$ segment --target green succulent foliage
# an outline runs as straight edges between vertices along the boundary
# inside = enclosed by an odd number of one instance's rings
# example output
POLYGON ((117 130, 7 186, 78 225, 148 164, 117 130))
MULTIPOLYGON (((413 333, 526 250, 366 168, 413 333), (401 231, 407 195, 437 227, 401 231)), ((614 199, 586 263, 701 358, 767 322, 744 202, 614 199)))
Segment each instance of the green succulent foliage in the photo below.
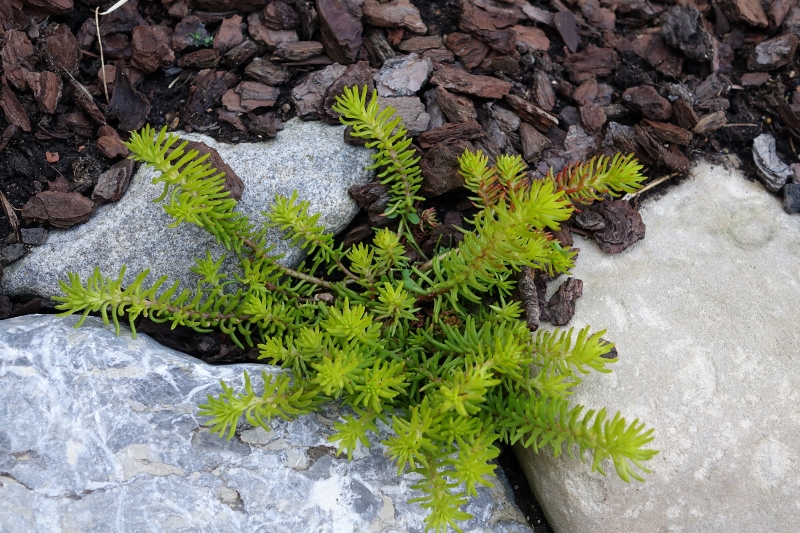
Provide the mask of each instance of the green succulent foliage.
POLYGON ((376 150, 374 166, 393 195, 386 214, 399 216, 398 228, 377 230, 371 243, 341 248, 296 193, 289 198, 278 196, 267 216, 267 226, 282 229, 287 240, 309 253, 309 259, 296 270, 280 265, 265 240, 265 229, 254 229, 223 187, 223 176, 173 137, 146 127, 127 143, 135 158, 162 172, 154 181, 164 183, 163 207, 178 223, 193 223, 207 230, 238 259, 241 269, 233 279, 219 272, 222 261, 207 254, 193 269, 201 278, 194 290, 180 290, 163 277, 145 288, 146 270, 123 288, 124 268, 117 278, 106 278, 97 271, 84 283, 73 273, 61 285, 64 295, 55 297, 63 314, 99 312, 107 324, 126 316, 132 330, 137 316, 189 326, 198 331, 220 328, 239 344, 257 344, 263 359, 286 370, 279 374, 262 374, 260 394, 246 374, 243 392, 222 384, 223 392, 199 407, 215 433, 232 438, 241 419, 268 429, 272 418, 292 419, 330 401, 340 401, 349 408, 329 438, 347 457, 384 423, 392 430, 384 442, 400 473, 412 471, 423 476, 415 486, 422 494, 412 500, 430 511, 425 523, 430 531, 462 531, 458 524, 471 516, 460 508, 483 486, 491 486, 499 442, 520 443, 537 451, 544 449, 591 459, 591 469, 602 473, 607 459, 623 481, 640 480, 656 451, 648 448, 654 433, 641 422, 571 404, 568 397, 586 372, 609 372, 611 345, 589 329, 532 333, 527 328, 520 303, 514 299, 515 275, 523 266, 560 274, 572 268, 576 252, 561 247, 550 233, 571 216, 576 205, 637 188, 642 180, 641 167, 629 156, 597 160, 545 179, 530 180, 519 156, 499 156, 493 166, 484 154, 467 152, 460 158, 461 172, 478 210, 459 245, 425 262, 412 262, 406 254, 409 224, 418 224, 417 205, 420 176, 406 131, 391 109, 379 111, 375 95, 367 102, 366 90, 346 89, 335 105, 344 123, 376 150))

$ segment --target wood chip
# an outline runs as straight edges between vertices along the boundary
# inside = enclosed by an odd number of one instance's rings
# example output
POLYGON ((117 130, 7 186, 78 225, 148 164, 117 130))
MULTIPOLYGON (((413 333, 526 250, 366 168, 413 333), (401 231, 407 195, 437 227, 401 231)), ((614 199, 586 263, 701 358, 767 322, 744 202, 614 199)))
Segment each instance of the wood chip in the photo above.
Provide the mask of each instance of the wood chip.
POLYGON ((31 126, 30 121, 22 105, 21 105, 14 92, 8 85, 4 83, 0 95, 0 106, 3 109, 7 122, 27 132, 31 132, 31 126))
POLYGON ((471 120, 459 123, 449 123, 442 126, 425 132, 420 135, 418 139, 420 146, 425 149, 429 148, 436 144, 457 139, 464 140, 472 140, 477 139, 485 135, 485 132, 477 121, 471 120))
POLYGON ((509 104, 520 117, 526 122, 532 125, 541 132, 545 132, 554 126, 558 124, 558 117, 531 103, 518 96, 508 94, 505 98, 509 104))
POLYGON ((699 120, 693 129, 694 133, 702 135, 713 132, 727 124, 727 118, 724 111, 720 110, 706 115, 699 119, 699 120))
POLYGON ((488 76, 475 75, 469 74, 460 69, 445 67, 437 70, 432 77, 430 81, 433 85, 440 86, 455 92, 467 94, 483 98, 490 98, 497 99, 507 95, 511 88, 511 83, 488 76))

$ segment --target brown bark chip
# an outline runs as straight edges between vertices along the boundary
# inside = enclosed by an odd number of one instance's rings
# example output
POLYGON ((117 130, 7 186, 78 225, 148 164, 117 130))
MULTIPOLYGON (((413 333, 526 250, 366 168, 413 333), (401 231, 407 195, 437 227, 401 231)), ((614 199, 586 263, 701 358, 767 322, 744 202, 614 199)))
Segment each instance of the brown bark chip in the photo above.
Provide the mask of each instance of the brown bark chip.
POLYGON ((481 41, 465 33, 453 32, 445 37, 444 42, 445 46, 457 56, 468 70, 478 66, 486 57, 489 52, 488 46, 481 41))
POLYGON ((430 80, 433 85, 440 86, 455 92, 467 94, 483 98, 491 98, 496 99, 501 98, 509 92, 511 88, 511 83, 487 76, 475 75, 469 74, 460 69, 448 67, 444 67, 436 71, 430 80))
POLYGON ((577 22, 572 12, 568 10, 561 10, 554 15, 553 20, 555 26, 569 50, 574 53, 577 52, 580 41, 577 28, 577 22))
POLYGON ((631 109, 645 117, 652 120, 661 121, 669 119, 672 114, 672 107, 669 101, 659 95, 655 88, 645 85, 637 87, 629 88, 622 94, 622 101, 631 109))
POLYGON ((426 25, 422 22, 419 10, 408 0, 392 0, 388 1, 384 0, 380 1, 376 0, 365 0, 362 8, 365 21, 370 25, 379 27, 402 28, 416 34, 425 34, 427 30, 426 25))
POLYGON ((461 140, 474 140, 486 135, 480 124, 474 120, 470 120, 459 123, 449 123, 423 133, 419 136, 418 141, 421 148, 429 148, 437 144, 448 141, 461 140))
POLYGON ((576 222, 585 229, 595 232, 594 237, 603 251, 607 253, 615 254, 623 251, 645 236, 645 226, 639 213, 626 201, 618 200, 600 202, 592 206, 576 216, 576 222))
POLYGON ((545 136, 528 123, 522 122, 520 125, 519 132, 523 158, 529 163, 538 159, 543 151, 552 145, 551 141, 545 136))
POLYGON ((606 76, 615 70, 617 64, 616 53, 611 48, 599 48, 593 45, 589 45, 585 51, 571 55, 564 59, 563 64, 573 82, 579 84, 590 79, 600 76, 606 76))
POLYGON ((62 95, 63 85, 60 77, 53 73, 48 71, 41 72, 31 72, 26 75, 26 80, 34 95, 42 111, 49 114, 54 114, 62 95))
POLYGON ((441 87, 436 87, 435 92, 436 103, 438 104, 444 114, 450 122, 457 123, 477 120, 477 113, 473 102, 469 97, 452 93, 441 87))
POLYGON ((765 12, 761 4, 760 0, 720 0, 719 5, 730 20, 741 22, 750 26, 764 27, 765 28, 769 25, 769 21, 765 12))
POLYGON ((552 127, 558 124, 558 117, 531 103, 518 96, 509 94, 505 98, 506 101, 520 117, 521 119, 537 128, 540 132, 546 132, 552 127))
POLYGON ((143 126, 150 111, 150 104, 148 99, 141 93, 132 88, 129 78, 122 68, 118 67, 116 70, 114 88, 111 100, 105 111, 106 117, 111 118, 119 119, 119 129, 122 131, 128 131, 137 130, 143 126))
POLYGON ((358 16, 350 11, 348 4, 343 0, 317 0, 316 5, 320 26, 322 42, 329 57, 335 62, 345 64, 352 63, 357 59, 362 43, 362 25, 358 16))
POLYGON ((332 109, 336 102, 336 97, 342 95, 345 87, 358 87, 360 92, 367 85, 367 94, 371 95, 374 88, 374 79, 375 69, 372 69, 366 61, 359 61, 358 63, 349 66, 340 77, 328 86, 320 103, 319 113, 322 120, 331 124, 340 125, 339 117, 341 116, 332 109))
POLYGON ((55 15, 67 15, 73 10, 74 6, 73 0, 24 0, 24 3, 29 6, 36 8, 44 13, 55 15))
POLYGON ((126 157, 129 155, 129 151, 119 138, 111 136, 100 136, 97 141, 97 148, 103 155, 110 159, 116 159, 120 157, 126 157))
POLYGON ((167 67, 173 64, 175 60, 175 55, 170 45, 173 30, 163 26, 137 26, 132 30, 131 49, 131 62, 134 67, 146 73, 152 73, 160 67, 167 67))
POLYGON ((458 171, 460 167, 458 159, 466 150, 475 151, 475 147, 469 141, 457 139, 435 145, 425 153, 420 162, 423 177, 422 190, 427 197, 434 198, 464 185, 464 181, 458 171))
POLYGON ((214 169, 225 174, 225 187, 230 193, 231 197, 238 201, 240 200, 244 189, 244 183, 227 163, 222 159, 217 150, 200 141, 189 141, 184 149, 187 152, 191 150, 196 150, 201 156, 206 154, 210 155, 206 161, 214 169))
POLYGON ((49 34, 44 38, 43 53, 44 59, 50 70, 59 73, 66 71, 72 76, 77 76, 81 57, 81 53, 76 39, 66 24, 54 24, 47 27, 45 33, 49 34))
POLYGON ((3 71, 9 83, 19 90, 26 90, 28 87, 26 80, 26 74, 34 71, 34 49, 31 42, 25 33, 17 30, 10 30, 6 32, 5 44, 0 49, 0 60, 2 63, 3 71))
POLYGON ((95 203, 76 192, 66 192, 44 191, 31 198, 22 209, 22 215, 27 223, 34 222, 40 223, 49 222, 53 227, 64 228, 84 223, 90 219, 95 203))
MULTIPOLYGON (((113 165, 105 172, 100 175, 98 181, 93 190, 91 198, 98 204, 109 202, 115 202, 122 198, 122 197, 127 190, 136 165, 134 161, 129 159, 125 159, 113 165)), ((111 137, 102 137, 107 139, 111 137)))
POLYGON ((517 276, 517 288, 524 307, 526 318, 526 324, 530 332, 538 331, 540 323, 540 311, 538 298, 538 294, 534 280, 535 274, 531 268, 526 266, 521 268, 517 276))
POLYGON ((0 106, 3 110, 7 121, 26 132, 31 132, 31 127, 30 121, 22 105, 21 105, 14 92, 7 84, 3 84, 0 94, 0 106))
POLYGON ((567 325, 574 315, 576 308, 576 301, 582 294, 583 282, 576 278, 568 278, 559 287, 547 303, 547 307, 550 317, 550 321, 553 325, 560 326, 567 325))

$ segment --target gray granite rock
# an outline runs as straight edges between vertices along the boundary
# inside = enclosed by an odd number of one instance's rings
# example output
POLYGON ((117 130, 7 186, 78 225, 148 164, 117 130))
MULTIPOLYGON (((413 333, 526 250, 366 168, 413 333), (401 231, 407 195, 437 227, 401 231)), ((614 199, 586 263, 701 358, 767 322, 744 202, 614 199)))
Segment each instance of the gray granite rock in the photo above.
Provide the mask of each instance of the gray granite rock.
MULTIPOLYGON (((273 367, 257 365, 212 366, 160 346, 144 334, 133 340, 127 329, 118 337, 98 319, 90 317, 81 329, 73 329, 76 317, 31 316, 0 321, 0 418, 0 530, 6 533, 97 532, 243 532, 317 533, 360 532, 422 532, 425 512, 419 505, 405 502, 418 494, 408 488, 416 481, 413 475, 396 476, 396 467, 386 456, 378 437, 372 439, 370 448, 359 447, 352 461, 336 457, 327 438, 340 414, 336 407, 289 422, 274 422, 270 432, 241 425, 230 442, 211 434, 197 415, 197 403, 220 391, 219 380, 241 387, 243 370, 255 376, 278 371, 273 367)), ((465 525, 466 532, 531 533, 500 479, 493 490, 482 488, 466 509, 477 517, 465 525)))
MULTIPOLYGON (((196 226, 183 224, 175 228, 167 228, 172 220, 153 200, 161 194, 163 186, 151 184, 154 172, 141 168, 132 181, 129 189, 120 202, 99 206, 89 223, 66 230, 52 230, 46 243, 32 250, 25 258, 8 267, 2 279, 2 291, 7 294, 32 294, 47 298, 60 293, 57 281, 65 278, 68 271, 78 272, 83 280, 99 265, 103 275, 116 277, 123 263, 128 265, 127 279, 132 280, 136 273, 149 268, 153 280, 164 274, 181 281, 184 286, 193 287, 198 277, 189 271, 195 257, 204 257, 207 248, 216 258, 225 252, 223 247, 215 243, 214 238, 196 226)), ((262 143, 227 145, 201 135, 185 135, 186 139, 200 140, 218 150, 221 156, 246 184, 238 208, 259 225, 264 219, 260 213, 273 203, 276 194, 290 195, 298 189, 300 198, 311 201, 310 212, 321 212, 320 223, 333 232, 342 231, 359 209, 346 190, 351 186, 368 182, 373 172, 364 169, 371 162, 369 150, 342 143, 343 126, 334 127, 320 123, 292 120, 287 123, 276 139, 262 143)), ((300 250, 290 250, 274 230, 269 239, 277 245, 276 252, 285 254, 284 263, 295 264, 301 259, 300 250)), ((230 258, 226 268, 233 268, 230 258)))
POLYGON ((555 531, 573 533, 664 532, 796 532, 800 498, 800 374, 796 371, 800 345, 798 290, 800 286, 800 218, 783 212, 780 199, 766 192, 762 186, 720 166, 702 164, 692 170, 693 177, 642 207, 641 214, 647 225, 647 237, 628 250, 615 256, 602 253, 595 244, 575 237, 581 252, 573 273, 585 283, 571 326, 608 329, 604 337, 615 343, 621 360, 612 366, 613 374, 590 374, 572 398, 591 408, 606 406, 655 429, 652 447, 661 451, 650 463, 646 481, 627 484, 618 479, 611 464, 604 465, 609 477, 594 474, 580 460, 516 450, 555 531))
POLYGON ((420 98, 415 96, 393 97, 379 97, 379 105, 381 109, 391 106, 395 109, 395 116, 399 116, 402 120, 410 135, 415 136, 427 130, 430 122, 430 115, 426 112, 425 107, 420 98))
POLYGON ((380 70, 374 77, 375 83, 379 96, 385 97, 408 96, 416 95, 417 91, 428 81, 433 70, 433 66, 430 58, 423 58, 414 53, 405 56, 401 56, 386 60, 380 70))
POLYGON ((762 134, 754 139, 752 149, 754 162, 758 170, 758 175, 770 191, 775 192, 779 191, 793 174, 792 169, 780 159, 776 152, 776 140, 771 134, 762 134))

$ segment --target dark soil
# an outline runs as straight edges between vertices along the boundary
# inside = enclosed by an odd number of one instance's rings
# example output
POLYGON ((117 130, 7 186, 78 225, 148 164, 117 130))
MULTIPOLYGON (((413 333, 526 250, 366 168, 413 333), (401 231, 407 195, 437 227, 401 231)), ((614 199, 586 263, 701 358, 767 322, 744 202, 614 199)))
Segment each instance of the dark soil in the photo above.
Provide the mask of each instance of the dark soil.
MULTIPOLYGON (((440 48, 421 47, 416 52, 432 61, 435 75, 415 93, 421 97, 438 87, 431 114, 443 95, 457 102, 443 120, 446 126, 415 140, 423 156, 457 142, 494 154, 522 153, 534 178, 596 155, 634 152, 651 181, 671 177, 619 209, 587 214, 566 224, 567 231, 556 238, 570 240, 569 229, 602 240, 597 224, 604 216, 625 219, 629 234, 614 235, 609 250, 617 252, 634 243, 644 231, 635 209, 645 196, 664 194, 687 174, 690 162, 700 158, 722 161, 735 154, 749 180, 759 176, 752 155, 752 139, 763 133, 776 137, 778 158, 790 165, 798 160, 796 144, 800 138, 800 79, 795 51, 800 31, 798 0, 633 0, 622 2, 599 0, 412 0, 429 35, 444 38, 440 48), (455 80, 464 74, 478 75, 455 88, 455 80), (516 128, 503 121, 511 115, 523 120, 516 128)), ((20 229, 51 226, 24 219, 25 206, 42 191, 72 192, 90 198, 100 175, 122 156, 102 151, 100 139, 113 134, 125 140, 129 123, 198 131, 228 142, 256 141, 276 135, 282 122, 299 114, 291 89, 338 59, 347 65, 362 60, 379 70, 388 53, 402 55, 414 33, 388 23, 370 22, 355 9, 336 17, 361 20, 364 44, 349 51, 335 40, 340 22, 332 23, 333 37, 322 35, 320 5, 346 5, 328 0, 131 0, 115 13, 100 18, 105 64, 120 72, 109 95, 124 106, 146 102, 150 111, 138 113, 135 106, 115 115, 98 76, 102 65, 93 22, 95 0, 76 0, 73 9, 59 10, 60 2, 37 1, 46 8, 38 11, 22 0, 1 0, 0 5, 0 192, 14 209, 0 216, 0 256, 4 265, 17 258, 18 243, 34 246, 20 229), (274 102, 252 109, 224 103, 222 95, 243 94, 241 82, 254 82, 245 70, 255 58, 269 59, 286 48, 275 36, 295 32, 298 40, 322 42, 323 52, 308 58, 276 64, 287 70, 286 81, 276 84, 274 102), (213 43, 197 39, 185 47, 164 36, 197 16, 213 43), (235 59, 223 41, 238 35, 222 35, 223 19, 242 16, 241 39, 251 52, 235 59), (141 27, 154 32, 155 54, 138 53, 130 43, 141 27), (182 65, 195 53, 214 55, 216 63, 207 70, 182 65), (47 72, 55 74, 39 95, 32 88, 47 72), (254 24, 269 24, 276 33, 256 33, 254 24), (122 72, 133 88, 125 93, 122 72), (236 12, 241 5, 253 5, 249 12, 236 12), (48 110, 47 95, 58 103, 48 110), (84 87, 92 99, 80 98, 84 87), (56 78, 62 91, 56 99, 56 78)), ((453 183, 453 169, 431 166, 423 170, 429 198, 420 209, 433 208, 442 225, 437 232, 419 232, 418 243, 426 252, 458 241, 457 227, 471 207, 459 185, 435 188, 434 183, 453 183)), ((256 360, 256 352, 240 350, 221 334, 196 335, 180 328, 174 332, 147 322, 138 327, 168 345, 218 365, 256 360)), ((500 462, 516 492, 517 501, 537 533, 550 531, 509 449, 504 449, 500 462)), ((38 300, 0 295, 0 318, 39 311, 38 300)), ((376 220, 363 210, 339 238, 350 244, 368 238, 376 220)), ((345 0, 354 6, 375 0, 345 0)), ((321 107, 312 114, 326 115, 321 107)))

